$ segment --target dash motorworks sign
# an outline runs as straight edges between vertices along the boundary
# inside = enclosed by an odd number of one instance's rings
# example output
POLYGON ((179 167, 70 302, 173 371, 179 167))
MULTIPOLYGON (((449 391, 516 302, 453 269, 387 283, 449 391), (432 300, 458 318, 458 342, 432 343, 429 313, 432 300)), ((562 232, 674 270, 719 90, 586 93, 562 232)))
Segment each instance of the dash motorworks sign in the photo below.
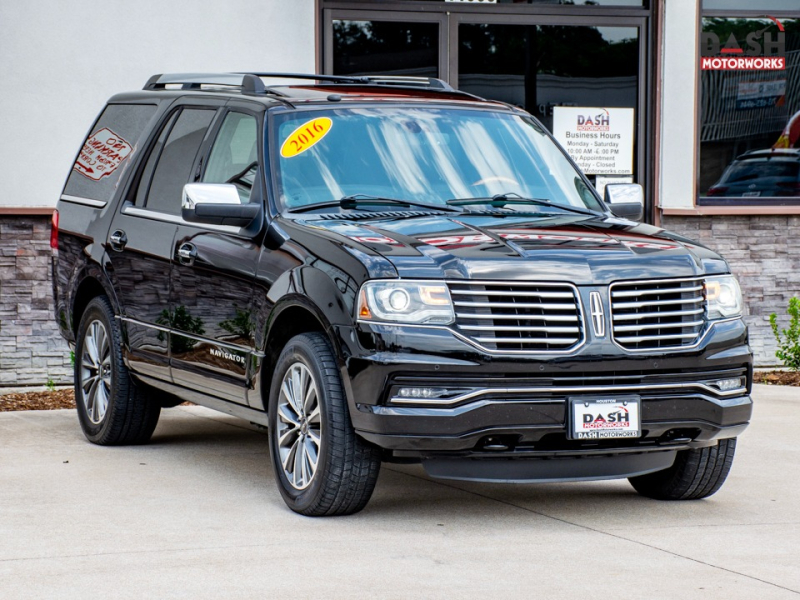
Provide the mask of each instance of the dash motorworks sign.
POLYGON ((718 33, 707 31, 701 32, 701 50, 700 65, 702 70, 746 70, 765 71, 786 70, 785 45, 785 27, 776 17, 768 17, 772 22, 757 30, 748 32, 743 39, 738 39, 732 32, 723 40, 718 33))

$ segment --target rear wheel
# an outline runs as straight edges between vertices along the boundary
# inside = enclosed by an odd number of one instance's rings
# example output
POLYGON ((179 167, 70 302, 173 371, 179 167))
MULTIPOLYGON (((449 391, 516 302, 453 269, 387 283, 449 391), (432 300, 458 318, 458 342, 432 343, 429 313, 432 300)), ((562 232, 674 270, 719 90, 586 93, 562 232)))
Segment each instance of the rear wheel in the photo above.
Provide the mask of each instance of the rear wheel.
POLYGON ((731 468, 736 446, 736 437, 719 441, 715 446, 678 452, 675 462, 669 469, 628 479, 636 491, 645 496, 661 500, 680 500, 701 499, 712 495, 718 491, 725 481, 731 468))
POLYGON ((281 353, 273 375, 268 408, 271 458, 281 494, 286 503, 293 511, 309 516, 326 516, 351 514, 360 511, 367 503, 373 492, 380 466, 380 450, 357 437, 352 425, 337 365, 327 338, 319 333, 306 333, 292 338, 281 353))
POLYGON ((87 440, 100 445, 118 445, 143 443, 149 440, 157 424, 161 406, 134 383, 122 359, 120 329, 108 299, 102 295, 91 300, 84 311, 78 330, 75 354, 75 396, 79 420, 87 440))

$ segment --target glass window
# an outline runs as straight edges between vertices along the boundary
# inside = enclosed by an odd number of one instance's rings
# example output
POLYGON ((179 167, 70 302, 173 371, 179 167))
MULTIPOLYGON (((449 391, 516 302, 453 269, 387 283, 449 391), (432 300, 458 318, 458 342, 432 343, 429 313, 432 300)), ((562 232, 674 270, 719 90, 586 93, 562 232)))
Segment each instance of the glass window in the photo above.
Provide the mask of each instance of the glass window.
POLYGON ((256 118, 250 115, 235 112, 231 112, 225 118, 214 143, 202 181, 208 183, 231 183, 236 184, 242 203, 248 202, 258 164, 257 159, 257 140, 258 134, 256 118))
POLYGON ((151 119, 155 114, 157 106, 153 105, 112 104, 107 106, 93 128, 84 146, 89 145, 88 152, 93 156, 84 156, 85 147, 81 149, 81 153, 68 179, 64 193, 70 195, 104 201, 109 201, 116 191, 120 176, 135 159, 135 153, 151 119))
POLYGON ((146 208, 169 214, 179 215, 181 211, 182 191, 184 186, 192 177, 192 169, 198 151, 215 112, 209 109, 182 109, 171 129, 161 152, 150 183, 146 203, 146 208))
POLYGON ((371 74, 423 76, 428 77, 438 77, 439 28, 438 23, 333 20, 333 74, 342 75, 371 74))
POLYGON ((704 18, 701 40, 701 83, 700 163, 698 173, 699 204, 752 204, 800 202, 800 19, 778 19, 780 25, 767 17, 754 19, 736 18, 704 18), (714 58, 718 67, 722 60, 751 60, 764 57, 784 59, 784 68, 766 70, 758 68, 763 62, 748 70, 714 70, 714 58))
POLYGON ((163 127, 148 157, 143 169, 136 192, 135 205, 138 207, 143 207, 147 198, 147 194, 152 176, 154 170, 163 149, 165 141, 179 113, 175 112, 170 117, 163 127))
POLYGON ((744 10, 797 11, 800 7, 797 0, 760 0, 757 4, 750 0, 703 0, 702 5, 703 9, 710 10, 744 10))
POLYGON ((629 27, 548 26, 526 25, 462 24, 459 29, 459 89, 484 97, 501 100, 524 108, 539 118, 550 129, 552 125, 552 109, 554 105, 576 106, 637 107, 639 56, 638 28, 629 27))
MULTIPOLYGON (((290 208, 337 200, 350 194, 409 200, 427 204, 443 204, 449 199, 490 198, 497 194, 535 198, 578 207, 600 208, 595 196, 561 151, 532 118, 500 111, 442 108, 365 108, 301 112, 277 116, 272 147, 276 149, 280 197, 285 207, 290 208), (311 130, 323 120, 328 128, 318 127, 319 137, 300 151, 286 151, 300 131, 311 130)), ((525 210, 538 210, 525 204, 525 210)))

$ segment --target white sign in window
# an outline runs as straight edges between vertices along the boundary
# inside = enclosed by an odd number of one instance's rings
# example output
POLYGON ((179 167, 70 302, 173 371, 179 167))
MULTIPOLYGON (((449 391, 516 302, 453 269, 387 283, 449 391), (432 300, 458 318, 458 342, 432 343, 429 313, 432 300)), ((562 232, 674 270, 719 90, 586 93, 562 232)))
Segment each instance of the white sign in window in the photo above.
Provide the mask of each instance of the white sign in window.
POLYGON ((634 108, 564 107, 555 106, 554 110, 553 123, 553 135, 586 174, 621 175, 631 175, 633 171, 634 127, 634 108))

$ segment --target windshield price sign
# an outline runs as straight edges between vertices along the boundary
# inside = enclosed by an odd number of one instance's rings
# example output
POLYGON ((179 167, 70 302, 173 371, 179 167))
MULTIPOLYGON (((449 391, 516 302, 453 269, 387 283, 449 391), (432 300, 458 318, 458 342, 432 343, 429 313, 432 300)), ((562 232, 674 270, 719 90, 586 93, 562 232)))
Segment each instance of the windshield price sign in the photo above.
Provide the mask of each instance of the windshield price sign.
POLYGON ((634 108, 564 107, 555 106, 554 110, 553 123, 553 134, 570 156, 586 174, 629 175, 633 173, 634 119, 634 108))

